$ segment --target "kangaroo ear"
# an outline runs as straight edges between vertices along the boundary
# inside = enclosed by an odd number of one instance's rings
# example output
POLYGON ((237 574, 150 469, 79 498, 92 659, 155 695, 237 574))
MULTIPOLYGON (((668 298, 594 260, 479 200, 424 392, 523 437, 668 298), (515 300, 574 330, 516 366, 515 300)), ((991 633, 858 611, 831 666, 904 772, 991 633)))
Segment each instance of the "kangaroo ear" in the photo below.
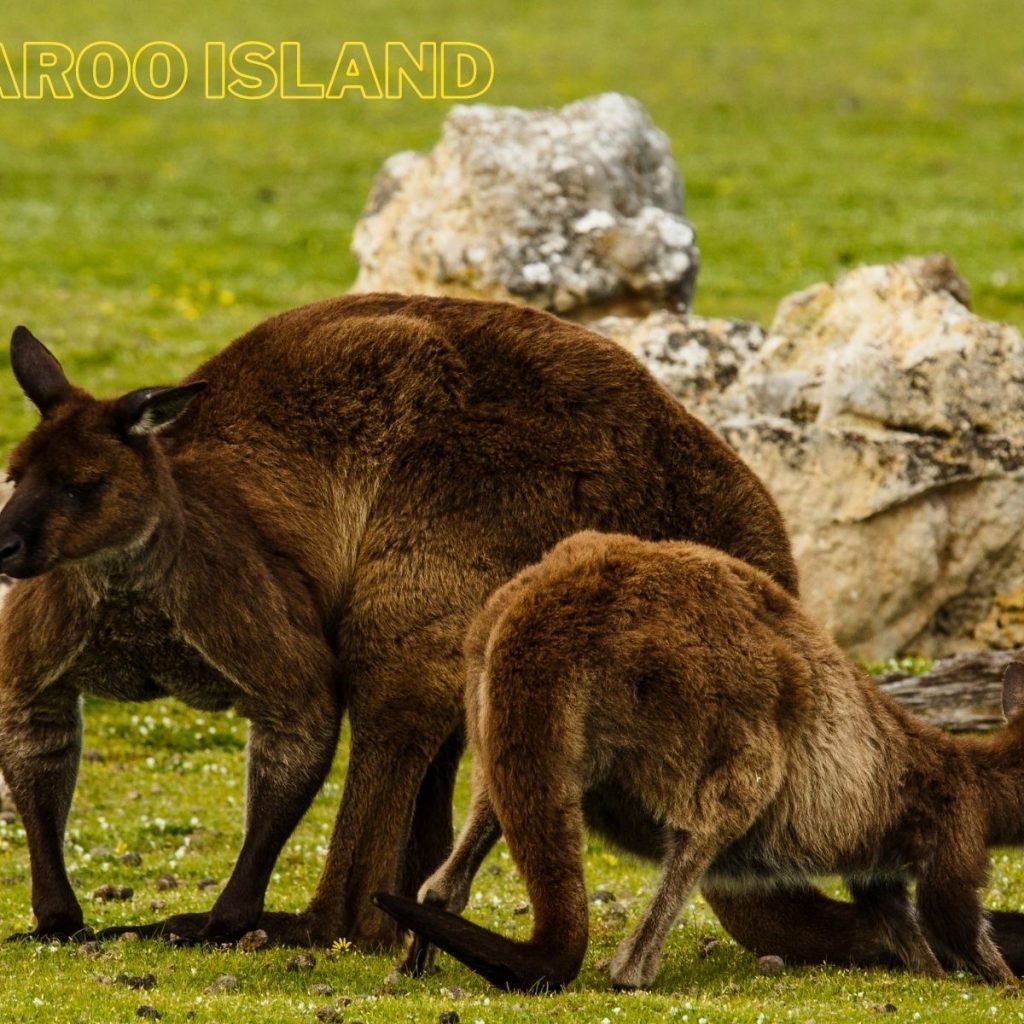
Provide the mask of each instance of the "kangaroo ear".
POLYGON ((1002 706, 1003 713, 1007 720, 1011 720, 1024 709, 1024 663, 1018 662, 1011 662, 1006 668, 1003 675, 1002 706))
POLYGON ((24 326, 17 326, 13 332, 10 347, 10 359, 14 374, 23 391, 44 416, 58 404, 73 389, 59 362, 41 342, 24 326))
POLYGON ((194 397, 207 388, 207 381, 198 381, 185 385, 174 387, 147 388, 128 393, 118 400, 115 407, 115 416, 118 428, 123 433, 136 436, 146 435, 158 431, 171 423, 184 412, 194 397))

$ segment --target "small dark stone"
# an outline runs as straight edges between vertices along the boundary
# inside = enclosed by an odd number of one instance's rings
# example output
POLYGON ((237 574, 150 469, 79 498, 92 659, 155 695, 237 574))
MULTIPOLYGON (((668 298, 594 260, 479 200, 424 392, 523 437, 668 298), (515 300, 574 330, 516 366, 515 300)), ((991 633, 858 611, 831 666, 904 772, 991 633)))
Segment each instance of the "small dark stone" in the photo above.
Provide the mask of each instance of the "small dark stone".
POLYGON ((161 899, 154 899, 149 902, 149 908, 153 911, 158 911, 163 910, 166 906, 166 901, 161 899))
POLYGON ((142 863, 142 858, 137 852, 129 851, 121 855, 120 860, 121 863, 129 866, 140 866, 142 863))
POLYGON ((256 929, 245 934, 238 940, 237 947, 240 951, 247 952, 253 952, 266 946, 269 941, 268 933, 262 929, 256 929))
POLYGON ((439 1024, 459 1024, 460 1018, 457 1012, 453 1010, 448 1010, 442 1012, 439 1016, 439 1024))
POLYGON ((627 906, 621 901, 617 900, 603 907, 603 915, 606 919, 619 920, 617 921, 625 920, 627 916, 627 906))
POLYGON ((157 879, 156 884, 156 888, 160 891, 164 891, 174 889, 178 887, 179 883, 176 877, 172 874, 164 874, 157 879))
POLYGON ((144 1004, 144 1005, 139 1006, 136 1012, 136 1016, 142 1018, 155 1019, 159 1019, 162 1017, 162 1013, 153 1006, 144 1004))
POLYGON ((96 958, 102 955, 103 951, 102 944, 98 941, 88 941, 80 945, 78 949, 78 955, 87 958, 96 958))
POLYGON ((140 934, 136 931, 125 931, 119 936, 118 941, 121 942, 135 942, 140 940, 140 934))
POLYGON ((344 1019, 343 1013, 338 1009, 330 1005, 325 1005, 318 1008, 315 1012, 317 1019, 332 1024, 340 1024, 344 1019))
POLYGON ((334 990, 331 985, 324 983, 317 983, 310 986, 309 991, 311 995, 326 997, 333 996, 334 990))
POLYGON ((224 974, 217 977, 205 990, 207 994, 213 995, 237 991, 240 987, 239 982, 236 976, 228 974, 224 974))
POLYGON ((499 865, 495 864, 490 864, 486 869, 486 873, 493 876, 500 876, 502 873, 502 869, 499 865))
POLYGON ((614 902, 616 898, 615 894, 607 890, 595 890, 589 897, 590 902, 597 904, 610 903, 614 902))
POLYGON ((701 958, 706 958, 712 954, 721 944, 719 938, 712 936, 704 936, 699 940, 698 947, 698 953, 701 958))
POLYGON ((106 902, 113 901, 124 901, 132 898, 135 892, 131 887, 114 885, 108 883, 100 886, 95 889, 92 894, 93 898, 106 902))
POLYGON ((185 1015, 185 1020, 194 1020, 198 1016, 197 1011, 193 1010, 189 1010, 185 1015))
POLYGON ((104 763, 106 759, 104 755, 98 750, 94 748, 86 748, 82 755, 82 760, 92 763, 104 763))
POLYGON ((774 955, 766 955, 759 958, 758 963, 758 970, 760 974, 767 976, 775 976, 781 974, 784 969, 784 962, 781 957, 774 955))
POLYGON ((530 904, 527 902, 519 902, 513 907, 513 915, 523 915, 529 912, 530 908, 530 904))
POLYGON ((292 957, 287 961, 286 970, 291 971, 310 971, 314 969, 316 965, 316 960, 312 953, 302 952, 292 957))
POLYGON ((154 987, 157 982, 156 978, 151 972, 144 975, 130 975, 122 972, 114 977, 114 983, 122 985, 131 989, 148 991, 154 987))
POLYGON ((210 878, 204 878, 197 883, 197 887, 201 890, 209 889, 217 886, 220 884, 217 880, 210 878))

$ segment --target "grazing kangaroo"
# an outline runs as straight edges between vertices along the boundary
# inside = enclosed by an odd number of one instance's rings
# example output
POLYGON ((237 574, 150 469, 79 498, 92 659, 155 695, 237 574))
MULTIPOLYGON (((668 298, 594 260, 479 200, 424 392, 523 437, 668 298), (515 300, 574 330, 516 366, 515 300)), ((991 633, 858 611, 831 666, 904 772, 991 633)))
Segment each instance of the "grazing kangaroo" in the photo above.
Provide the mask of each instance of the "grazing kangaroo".
POLYGON ((259 925, 277 942, 328 944, 341 935, 367 948, 394 943, 398 930, 369 900, 377 888, 414 894, 451 848, 451 792, 462 741, 463 635, 489 593, 564 537, 588 526, 654 538, 691 538, 730 551, 796 592, 796 572, 780 513, 761 484, 719 437, 686 413, 634 358, 606 339, 546 314, 508 304, 394 295, 361 295, 336 299, 275 316, 234 342, 177 387, 146 389, 105 401, 70 384, 55 357, 23 327, 11 342, 11 368, 43 418, 9 459, 16 492, 0 514, 0 572, 17 578, 0 617, 0 769, 10 785, 27 830, 37 936, 68 936, 84 928, 83 915, 64 868, 63 841, 81 746, 80 694, 136 701, 169 694, 199 708, 234 708, 249 720, 246 833, 234 871, 209 914, 178 915, 134 931, 198 940, 230 940, 259 925), (346 710, 353 735, 344 795, 317 892, 299 915, 263 913, 266 888, 279 852, 325 778, 346 710))
POLYGON ((635 931, 620 944, 608 967, 614 986, 649 987, 655 979, 665 938, 690 891, 703 876, 722 886, 760 888, 817 874, 840 873, 870 911, 893 956, 912 970, 939 976, 943 962, 975 971, 992 984, 1016 981, 992 939, 978 895, 987 873, 987 845, 1024 841, 1024 665, 1012 665, 1005 677, 1003 704, 1010 726, 990 739, 955 739, 917 720, 876 687, 802 611, 795 599, 760 570, 705 546, 586 532, 566 540, 494 594, 467 632, 467 726, 475 758, 470 816, 451 856, 421 889, 420 902, 378 892, 374 899, 400 922, 496 984, 521 989, 563 986, 578 974, 588 942, 588 909, 581 858, 584 823, 631 848, 660 848, 664 868, 660 885, 635 931), (503 832, 528 889, 534 912, 534 932, 527 942, 512 942, 452 914, 465 906, 472 877, 499 832, 503 832), (906 881, 917 879, 916 911, 907 900, 906 881))

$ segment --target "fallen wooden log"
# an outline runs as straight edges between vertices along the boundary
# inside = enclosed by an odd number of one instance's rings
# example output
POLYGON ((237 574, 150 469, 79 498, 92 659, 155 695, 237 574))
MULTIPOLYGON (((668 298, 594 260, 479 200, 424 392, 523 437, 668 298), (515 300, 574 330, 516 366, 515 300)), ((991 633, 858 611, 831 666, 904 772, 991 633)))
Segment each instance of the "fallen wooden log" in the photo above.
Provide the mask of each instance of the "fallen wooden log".
POLYGON ((982 650, 953 656, 935 662, 929 671, 920 675, 894 670, 877 677, 879 687, 908 707, 918 716, 929 723, 954 732, 991 730, 1005 724, 1001 709, 1001 682, 1004 669, 1011 661, 1024 661, 1024 647, 1006 650, 982 650))

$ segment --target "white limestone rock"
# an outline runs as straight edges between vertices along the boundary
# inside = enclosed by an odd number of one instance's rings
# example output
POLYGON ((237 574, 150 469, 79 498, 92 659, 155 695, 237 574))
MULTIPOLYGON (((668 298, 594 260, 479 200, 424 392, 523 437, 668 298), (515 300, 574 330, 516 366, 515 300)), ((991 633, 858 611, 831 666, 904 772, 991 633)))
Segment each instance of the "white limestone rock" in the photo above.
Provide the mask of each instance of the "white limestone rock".
POLYGON ((699 257, 693 228, 683 217, 683 188, 667 140, 635 99, 612 93, 574 102, 561 109, 525 110, 479 104, 452 108, 437 146, 428 154, 401 152, 385 161, 354 234, 352 249, 361 264, 354 291, 386 290, 506 299, 584 319, 612 312, 641 313, 657 308, 686 309, 693 291, 699 257))
POLYGON ((935 256, 852 270, 832 285, 820 284, 782 300, 763 347, 742 366, 736 380, 702 411, 767 484, 782 508, 793 536, 807 606, 856 655, 875 660, 905 652, 941 655, 983 643, 995 595, 1010 593, 1024 582, 1024 345, 1017 329, 977 317, 966 307, 967 289, 947 257, 935 256))

